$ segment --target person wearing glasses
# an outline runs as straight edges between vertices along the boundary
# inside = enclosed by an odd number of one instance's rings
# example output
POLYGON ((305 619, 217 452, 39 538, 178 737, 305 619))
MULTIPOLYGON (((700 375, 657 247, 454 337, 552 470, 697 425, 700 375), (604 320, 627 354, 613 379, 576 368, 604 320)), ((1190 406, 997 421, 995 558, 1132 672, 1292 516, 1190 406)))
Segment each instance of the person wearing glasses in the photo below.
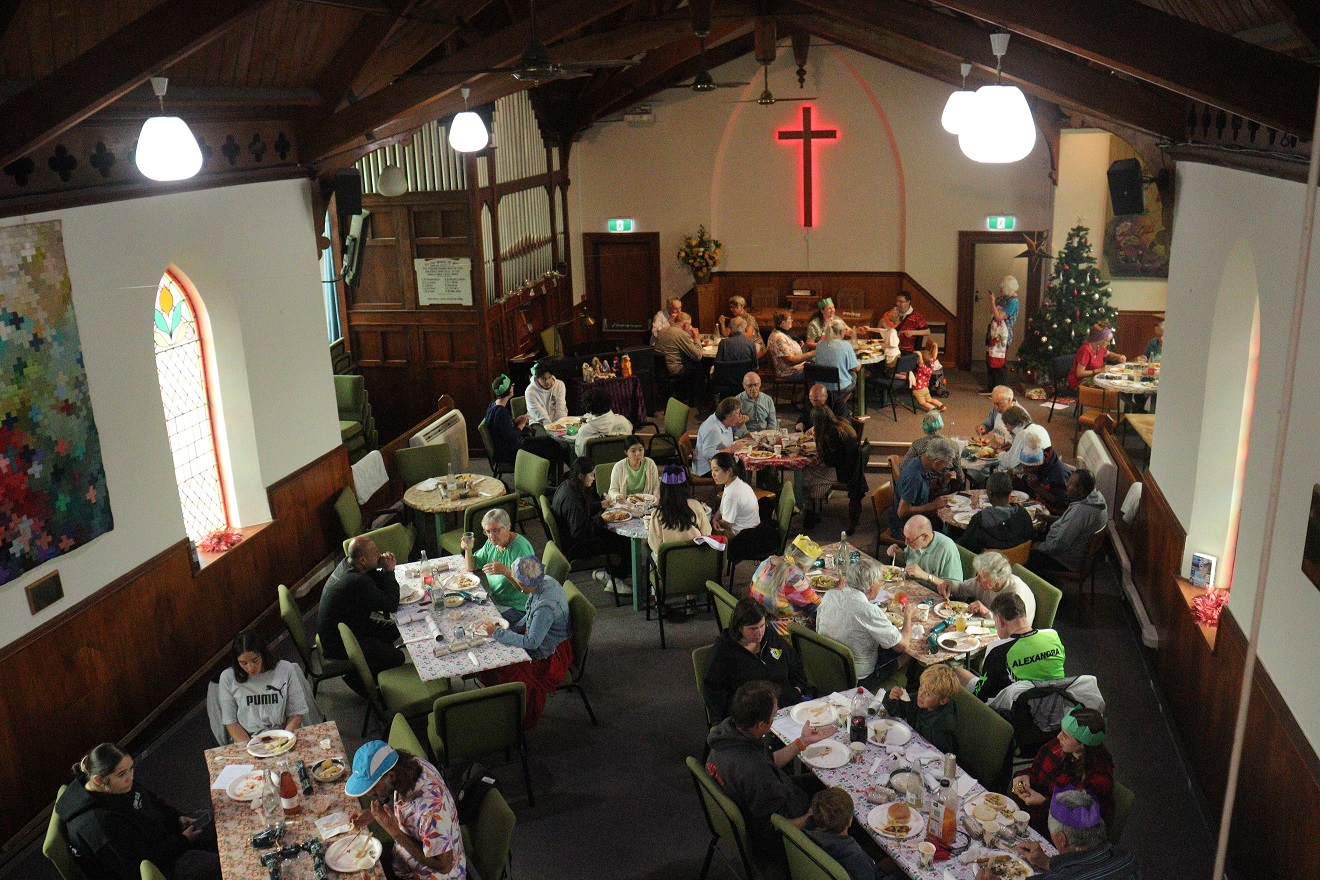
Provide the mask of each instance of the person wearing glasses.
POLYGON ((488 592, 493 602, 508 609, 503 615, 513 624, 523 617, 529 597, 510 581, 513 563, 520 558, 535 554, 532 546, 526 537, 512 531, 512 524, 508 514, 504 509, 494 508, 484 513, 481 523, 486 540, 480 548, 474 550, 475 540, 464 537, 461 542, 468 572, 475 572, 480 568, 486 575, 488 592))
POLYGON ((934 532, 930 519, 923 515, 915 515, 909 519, 903 528, 904 547, 892 543, 887 550, 895 565, 905 566, 905 572, 910 578, 928 583, 946 580, 961 580, 962 564, 956 543, 946 535, 934 532))
POLYGON ((185 816, 156 795, 135 785, 133 758, 113 743, 104 743, 94 748, 72 768, 74 779, 57 801, 55 811, 65 823, 70 852, 88 877, 139 880, 141 861, 150 861, 171 880, 218 880, 222 877, 213 826, 204 821, 185 816))

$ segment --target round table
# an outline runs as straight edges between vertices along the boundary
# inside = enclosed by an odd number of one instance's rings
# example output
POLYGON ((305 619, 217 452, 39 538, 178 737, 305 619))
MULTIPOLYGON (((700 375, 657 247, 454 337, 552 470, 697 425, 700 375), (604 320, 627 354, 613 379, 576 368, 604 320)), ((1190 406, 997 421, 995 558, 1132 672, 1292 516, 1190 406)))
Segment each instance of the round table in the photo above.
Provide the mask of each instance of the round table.
POLYGON ((444 489, 437 478, 429 478, 411 487, 405 492, 403 500, 408 507, 421 513, 431 515, 435 522, 436 548, 439 552, 440 540, 446 528, 446 518, 448 514, 460 514, 476 504, 504 495, 508 492, 503 482, 493 477, 467 473, 450 475, 450 478, 470 479, 473 483, 468 497, 451 500, 448 491, 444 489))
POLYGON ((1152 377, 1145 375, 1146 366, 1137 364, 1125 365, 1120 369, 1109 367, 1089 379, 1094 386, 1105 390, 1117 392, 1119 396, 1118 413, 1121 421, 1124 399, 1139 395, 1157 396, 1159 381, 1158 375, 1152 377))
MULTIPOLYGON (((970 509, 975 512, 988 507, 987 492, 982 489, 974 489, 944 497, 970 498, 970 505, 965 504, 957 508, 950 506, 942 507, 938 512, 941 523, 961 530, 966 528, 968 524, 956 522, 955 515, 958 511, 970 509)), ((1047 511, 1038 502, 1030 501, 1027 493, 1014 489, 1010 496, 1011 502, 1021 504, 1031 516, 1034 524, 1040 525, 1039 517, 1047 511)))

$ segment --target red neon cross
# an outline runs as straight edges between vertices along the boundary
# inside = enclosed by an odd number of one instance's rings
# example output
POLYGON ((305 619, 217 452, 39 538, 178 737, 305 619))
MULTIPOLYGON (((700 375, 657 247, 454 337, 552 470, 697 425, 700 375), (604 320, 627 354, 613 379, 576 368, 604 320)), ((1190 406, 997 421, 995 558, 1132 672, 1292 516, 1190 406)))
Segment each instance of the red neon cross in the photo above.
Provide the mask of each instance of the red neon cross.
POLYGON ((812 107, 806 104, 802 109, 802 130, 777 131, 777 138, 782 141, 798 140, 802 141, 803 227, 814 227, 813 206, 813 142, 818 139, 823 140, 837 139, 838 135, 837 129, 812 129, 811 122, 812 107))

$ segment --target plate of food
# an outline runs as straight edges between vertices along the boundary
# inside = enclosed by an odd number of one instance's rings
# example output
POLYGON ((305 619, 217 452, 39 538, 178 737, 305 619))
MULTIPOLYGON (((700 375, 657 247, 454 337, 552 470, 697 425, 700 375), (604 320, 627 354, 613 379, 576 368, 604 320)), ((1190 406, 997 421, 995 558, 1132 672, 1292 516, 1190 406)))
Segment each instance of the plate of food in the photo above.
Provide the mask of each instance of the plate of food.
POLYGON ((875 718, 868 721, 868 729, 871 741, 888 746, 902 746, 910 741, 912 734, 911 729, 901 721, 891 718, 875 718))
POLYGON ((967 653, 980 647, 979 639, 966 633, 952 632, 945 632, 938 637, 937 642, 942 649, 956 653, 967 653))
POLYGON ((1010 494, 1010 501, 1013 503, 1022 504, 1028 501, 1030 496, 1025 492, 1018 490, 1013 490, 1010 494))
POLYGON ((980 863, 984 863, 991 877, 1009 880, 1022 880, 1033 875, 1033 869, 1021 859, 1010 853, 997 852, 976 861, 980 863))
POLYGON ((766 460, 775 458, 775 453, 772 451, 754 449, 747 453, 747 458, 754 460, 766 460))
POLYGON ((972 499, 966 495, 959 494, 948 495, 948 507, 955 509, 970 509, 972 506, 972 499))
POLYGON ((565 431, 567 426, 562 422, 554 422, 546 425, 546 430, 552 432, 560 432, 565 431))
POLYGON ((657 503, 657 496, 646 493, 634 493, 628 495, 623 499, 627 504, 636 505, 649 505, 657 503))
POLYGON ((966 630, 966 634, 970 636, 982 636, 994 634, 994 627, 984 624, 969 623, 966 630))
POLYGON ((959 614, 966 613, 970 605, 966 602, 949 600, 935 605, 934 612, 938 617, 945 619, 951 618, 959 614))
POLYGON ((904 618, 902 614, 894 611, 887 611, 886 616, 891 623, 896 627, 902 627, 904 618))
POLYGON ((881 564, 881 573, 882 581, 887 583, 901 580, 903 576, 903 569, 897 566, 881 564))
POLYGON ((825 574, 813 574, 808 577, 809 583, 813 589, 818 591, 835 589, 838 585, 839 581, 836 576, 825 574))
POLYGON ((402 605, 415 603, 427 595, 424 586, 418 582, 414 584, 400 585, 400 594, 399 603, 402 605))
POLYGON ((253 801, 261 795, 264 785, 264 770, 253 770, 232 780, 226 790, 228 797, 235 801, 246 802, 253 801))
POLYGON ((976 457, 979 459, 986 460, 995 458, 997 454, 996 450, 990 447, 982 447, 976 452, 976 457))
POLYGON ((964 808, 966 813, 981 822, 1004 819, 1012 820, 1015 812, 1020 809, 1016 801, 1005 795, 995 792, 983 792, 968 799, 964 808))
POLYGON ((276 729, 261 733, 253 737, 248 741, 247 748, 248 753, 257 758, 268 758, 282 754, 290 750, 296 742, 296 735, 291 731, 280 729, 276 729))
POLYGON ((838 719, 837 710, 825 699, 818 699, 800 703, 792 707, 790 711, 790 717, 799 724, 809 724, 813 726, 822 727, 835 724, 838 719))
POLYGON ((372 835, 366 832, 348 836, 342 836, 327 847, 325 854, 325 860, 328 867, 337 872, 344 874, 368 870, 374 867, 382 852, 382 844, 372 835))
POLYGON ((602 515, 602 519, 608 523, 620 523, 633 518, 632 512, 622 508, 615 508, 605 511, 602 515))
POLYGON ((924 834, 926 822, 921 812, 910 808, 905 802, 899 801, 894 803, 877 805, 871 809, 867 820, 868 824, 878 835, 894 840, 907 840, 917 838, 924 834))
POLYGON ((959 509, 952 512, 951 516, 955 523, 965 527, 969 525, 972 519, 979 511, 968 509, 959 509))
POLYGON ((346 764, 344 758, 332 757, 323 760, 313 765, 310 771, 315 780, 326 783, 333 782, 341 778, 345 772, 346 764))
POLYGON ((477 589, 482 583, 476 574, 469 572, 461 572, 453 575, 445 582, 445 589, 451 591, 477 589))
POLYGON ((574 425, 581 424, 583 418, 575 416, 567 416, 560 420, 565 425, 574 425))
POLYGON ((800 755, 801 760, 808 765, 820 769, 832 769, 844 766, 851 760, 851 753, 849 747, 840 741, 833 739, 826 739, 808 746, 800 755))

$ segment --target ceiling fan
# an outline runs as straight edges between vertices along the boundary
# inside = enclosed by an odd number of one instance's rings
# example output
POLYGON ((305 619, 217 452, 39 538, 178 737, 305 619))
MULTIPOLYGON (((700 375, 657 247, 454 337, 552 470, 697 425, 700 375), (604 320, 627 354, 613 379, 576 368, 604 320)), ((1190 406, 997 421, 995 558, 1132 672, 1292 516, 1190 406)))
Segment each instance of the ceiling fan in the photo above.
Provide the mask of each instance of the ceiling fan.
POLYGON ((797 101, 811 101, 818 100, 817 96, 808 97, 776 98, 769 89, 768 82, 768 65, 763 65, 763 74, 764 90, 758 98, 754 99, 744 99, 734 103, 756 103, 762 106, 770 106, 780 102, 797 101))
POLYGON ((747 86, 750 82, 724 82, 716 83, 707 69, 704 56, 705 44, 705 34, 700 35, 699 64, 700 70, 695 76, 692 82, 677 84, 665 87, 669 89, 688 89, 698 93, 711 91, 721 88, 739 88, 747 86))

